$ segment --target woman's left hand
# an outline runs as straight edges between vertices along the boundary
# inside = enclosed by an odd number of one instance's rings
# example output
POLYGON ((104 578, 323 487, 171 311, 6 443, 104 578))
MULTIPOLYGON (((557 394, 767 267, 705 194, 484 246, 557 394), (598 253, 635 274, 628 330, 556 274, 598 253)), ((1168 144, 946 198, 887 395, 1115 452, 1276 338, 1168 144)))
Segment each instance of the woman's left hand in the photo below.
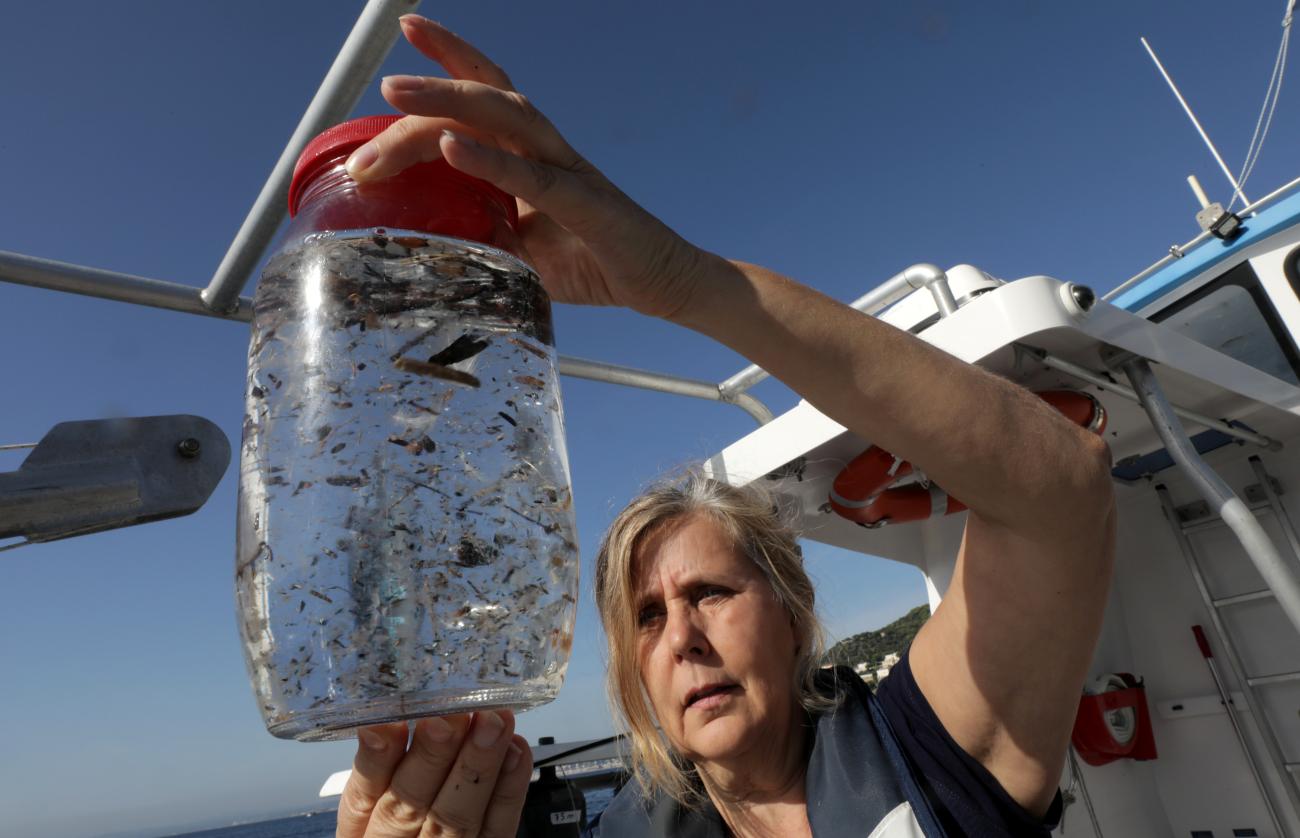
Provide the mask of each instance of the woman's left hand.
POLYGON ((515 835, 526 798, 532 769, 531 751, 524 737, 514 734, 514 717, 509 711, 481 711, 471 716, 467 714, 421 719, 416 725, 408 747, 407 725, 403 722, 361 728, 358 732, 358 748, 353 770, 340 800, 336 838, 417 838, 428 835, 503 838, 515 835))

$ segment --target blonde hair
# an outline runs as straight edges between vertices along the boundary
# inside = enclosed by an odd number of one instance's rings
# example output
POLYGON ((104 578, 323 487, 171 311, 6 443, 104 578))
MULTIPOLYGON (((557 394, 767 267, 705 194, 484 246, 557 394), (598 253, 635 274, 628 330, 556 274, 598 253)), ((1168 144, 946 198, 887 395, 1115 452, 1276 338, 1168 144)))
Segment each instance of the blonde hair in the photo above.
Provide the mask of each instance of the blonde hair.
POLYGON ((784 521, 775 493, 760 485, 737 487, 709 478, 696 466, 658 482, 626 506, 607 530, 596 559, 595 595, 610 654, 607 683, 611 701, 628 730, 634 775, 648 795, 660 790, 688 806, 698 803, 702 791, 693 765, 674 751, 657 726, 641 677, 637 651, 635 584, 635 563, 648 541, 667 527, 693 517, 704 516, 715 523, 741 553, 761 569, 777 599, 790 616, 799 648, 792 689, 801 707, 810 712, 821 712, 834 705, 834 699, 817 692, 813 682, 825 653, 825 632, 815 612, 814 587, 803 566, 802 555, 792 526, 784 521))

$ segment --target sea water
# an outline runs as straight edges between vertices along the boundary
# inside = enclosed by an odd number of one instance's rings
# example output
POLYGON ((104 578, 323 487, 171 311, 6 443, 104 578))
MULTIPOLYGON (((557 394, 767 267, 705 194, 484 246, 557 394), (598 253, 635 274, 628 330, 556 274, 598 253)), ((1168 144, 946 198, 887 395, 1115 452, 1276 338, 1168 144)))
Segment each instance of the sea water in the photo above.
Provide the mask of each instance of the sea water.
MULTIPOLYGON (((337 822, 337 811, 324 811, 239 825, 182 834, 172 838, 334 838, 337 822)), ((613 788, 596 788, 585 792, 586 808, 589 821, 604 810, 614 795, 613 788)))

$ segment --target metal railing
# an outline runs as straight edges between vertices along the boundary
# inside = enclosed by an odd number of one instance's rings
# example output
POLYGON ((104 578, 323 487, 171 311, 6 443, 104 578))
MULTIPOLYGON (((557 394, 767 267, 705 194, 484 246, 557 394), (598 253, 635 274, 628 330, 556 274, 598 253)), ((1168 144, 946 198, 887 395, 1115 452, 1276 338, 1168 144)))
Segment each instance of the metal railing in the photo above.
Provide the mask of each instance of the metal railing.
MULTIPOLYGON (((311 137, 348 116, 398 38, 400 16, 417 8, 420 0, 368 0, 207 287, 203 288, 8 252, 0 251, 0 281, 248 323, 252 316, 252 299, 239 294, 285 217, 287 192, 295 161, 311 137)), ((773 420, 772 411, 747 392, 771 374, 754 364, 716 383, 560 355, 559 370, 564 375, 737 405, 761 425, 773 420)), ((872 316, 917 290, 928 289, 942 318, 958 308, 944 271, 931 263, 918 263, 895 275, 850 304, 853 308, 872 316)), ((1275 441, 1174 406, 1178 415, 1275 450, 1275 441)), ((1048 365, 1103 386, 1102 382, 1040 351, 1037 356, 1048 365)), ((1299 180, 1259 200, 1244 212, 1258 208, 1294 186, 1299 180)), ((1133 391, 1105 380, 1104 387, 1136 400, 1133 391)), ((1158 267, 1164 260, 1128 282, 1125 287, 1158 267)))
MULTIPOLYGON (((1026 353, 1050 368, 1087 382, 1103 390, 1113 393, 1131 401, 1140 403, 1141 399, 1138 392, 1103 375, 1053 355, 1041 349, 1025 344, 1016 344, 1016 349, 1026 353)), ((1251 443, 1272 451, 1282 450, 1281 442, 1268 437, 1172 403, 1169 408, 1175 415, 1242 441, 1251 443)))
MULTIPOLYGON (((368 0, 207 286, 203 288, 8 252, 0 251, 0 281, 241 322, 252 320, 252 299, 240 294, 285 217, 287 194, 296 160, 310 139, 330 126, 346 119, 386 58, 399 34, 399 16, 417 9, 420 0, 368 0)), ((718 384, 560 355, 559 370, 564 375, 734 404, 763 425, 774 417, 771 411, 757 399, 741 391, 727 392, 718 384)))
POLYGON ((297 158, 310 140, 325 129, 346 119, 386 58, 399 34, 399 16, 416 10, 420 0, 369 0, 318 89, 208 285, 200 294, 203 305, 212 312, 223 315, 233 308, 252 271, 271 242, 286 213, 287 192, 297 158))
MULTIPOLYGON (((313 136, 348 117, 399 36, 399 16, 417 9, 420 0, 369 0, 340 50, 207 286, 203 288, 8 252, 0 251, 0 281, 248 323, 252 316, 252 299, 239 295, 285 217, 288 187, 298 155, 313 136)), ((559 370, 563 375, 733 404, 764 425, 774 417, 769 408, 746 392, 770 374, 753 364, 719 384, 560 355, 559 370)), ((944 272, 932 264, 917 264, 896 275, 852 304, 856 309, 873 315, 915 290, 928 287, 942 317, 957 309, 944 272)))
MULTIPOLYGON (((946 273, 935 265, 927 263, 918 263, 895 275, 850 304, 855 309, 869 315, 874 315, 916 290, 927 288, 932 295, 941 317, 945 317, 957 309, 957 305, 947 281, 946 273)), ((743 369, 719 384, 718 388, 726 398, 733 399, 770 376, 768 372, 755 364, 743 369)))
MULTIPOLYGON (((1203 231, 1192 239, 1180 245, 1171 246, 1168 254, 1159 260, 1104 294, 1101 299, 1108 301, 1115 299, 1158 271, 1181 258, 1191 249, 1213 237, 1209 231, 1203 231)), ((1300 184, 1300 178, 1296 178, 1237 212, 1243 218, 1256 214, 1260 210, 1300 184)))
MULTIPOLYGON (((253 300, 245 296, 236 297, 224 310, 213 310, 204 303, 200 289, 192 286, 8 252, 0 250, 0 280, 23 285, 240 322, 250 322, 253 312, 253 300)), ((761 401, 743 392, 724 393, 721 384, 560 355, 557 366, 563 375, 737 405, 761 425, 773 420, 773 413, 761 401)))

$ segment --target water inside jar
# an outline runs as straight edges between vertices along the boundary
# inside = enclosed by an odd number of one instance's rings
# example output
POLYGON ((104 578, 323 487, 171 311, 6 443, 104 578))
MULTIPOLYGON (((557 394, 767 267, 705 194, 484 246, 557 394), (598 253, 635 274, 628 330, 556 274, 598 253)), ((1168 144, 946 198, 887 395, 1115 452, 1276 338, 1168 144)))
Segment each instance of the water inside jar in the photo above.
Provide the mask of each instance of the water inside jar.
POLYGON ((300 738, 328 738, 331 730, 375 721, 489 705, 522 708, 550 700, 558 690, 570 647, 577 592, 576 536, 547 299, 529 268, 509 254, 469 242, 411 233, 365 230, 316 235, 271 260, 258 287, 242 452, 237 589, 250 670, 272 733, 300 738))

